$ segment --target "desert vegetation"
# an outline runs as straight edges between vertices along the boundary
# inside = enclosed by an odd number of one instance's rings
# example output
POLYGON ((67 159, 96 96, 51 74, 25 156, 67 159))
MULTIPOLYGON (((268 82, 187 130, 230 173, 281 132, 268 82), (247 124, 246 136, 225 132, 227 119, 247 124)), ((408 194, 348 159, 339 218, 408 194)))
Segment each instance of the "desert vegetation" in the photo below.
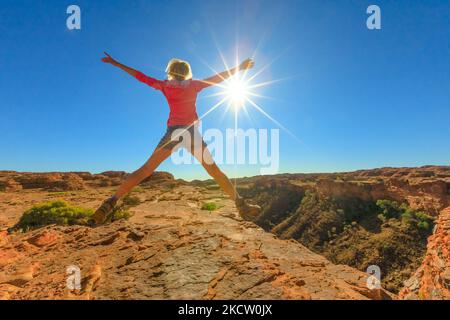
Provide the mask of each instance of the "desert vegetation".
POLYGON ((141 199, 137 196, 131 195, 133 194, 129 194, 125 196, 122 201, 124 205, 129 206, 136 206, 140 204, 141 203, 141 199))
POLYGON ((288 182, 276 181, 272 183, 256 183, 251 187, 239 189, 241 193, 253 199, 264 208, 256 222, 266 230, 272 232, 285 239, 295 239, 312 250, 323 255, 335 263, 349 265, 363 271, 370 265, 378 265, 383 273, 383 286, 393 292, 398 292, 404 282, 419 266, 426 250, 427 239, 433 229, 433 218, 425 212, 411 209, 406 203, 399 203, 390 199, 366 200, 353 196, 334 196, 326 195, 314 188, 306 189, 293 185, 288 182))
POLYGON ((15 230, 20 230, 25 231, 42 227, 51 224, 64 225, 85 224, 88 218, 93 214, 93 210, 72 206, 61 200, 60 200, 38 204, 27 210, 24 213, 17 223, 13 228, 15 230))
POLYGON ((202 210, 213 211, 219 208, 219 206, 214 202, 205 202, 207 203, 203 203, 201 208, 202 210))
MULTIPOLYGON (((90 217, 94 212, 92 209, 73 206, 62 200, 57 200, 48 202, 40 203, 25 211, 17 223, 9 231, 21 231, 23 232, 54 224, 66 226, 69 225, 86 225, 90 217)), ((116 220, 129 218, 131 216, 124 206, 116 208, 110 220, 116 220)))

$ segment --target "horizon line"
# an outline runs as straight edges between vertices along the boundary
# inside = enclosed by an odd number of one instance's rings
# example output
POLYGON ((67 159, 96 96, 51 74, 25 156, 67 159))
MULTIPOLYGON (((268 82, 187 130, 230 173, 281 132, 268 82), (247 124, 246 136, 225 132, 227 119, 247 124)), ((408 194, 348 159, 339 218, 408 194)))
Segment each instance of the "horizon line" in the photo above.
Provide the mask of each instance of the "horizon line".
MULTIPOLYGON (((314 171, 284 172, 274 174, 258 175, 252 175, 248 176, 244 175, 229 178, 233 179, 248 178, 262 176, 273 176, 291 174, 327 174, 344 173, 348 173, 362 171, 367 171, 383 169, 405 169, 424 168, 441 167, 446 168, 450 168, 450 165, 428 164, 429 165, 413 166, 393 166, 377 167, 356 169, 352 170, 334 171, 324 171, 320 172, 314 171)), ((93 175, 97 175, 109 172, 123 172, 127 174, 132 173, 124 170, 107 170, 99 172, 84 171, 80 170, 76 171, 72 170, 68 171, 63 170, 59 171, 21 171, 15 170, 1 169, 0 173, 6 173, 10 172, 27 174, 26 173, 46 174, 55 173, 88 173, 93 175)), ((201 179, 185 179, 176 177, 174 174, 168 171, 161 170, 156 170, 153 172, 162 172, 172 174, 174 177, 174 179, 188 181, 195 181, 193 180, 206 181, 213 178, 201 179)))

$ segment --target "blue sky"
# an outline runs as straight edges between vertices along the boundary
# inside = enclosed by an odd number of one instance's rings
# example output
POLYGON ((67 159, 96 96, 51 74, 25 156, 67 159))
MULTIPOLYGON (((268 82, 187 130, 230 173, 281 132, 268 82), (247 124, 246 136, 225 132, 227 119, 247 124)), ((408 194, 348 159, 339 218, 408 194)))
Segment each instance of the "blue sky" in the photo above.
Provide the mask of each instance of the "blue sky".
MULTIPOLYGON (((177 57, 190 61, 195 78, 209 77, 212 73, 205 63, 218 70, 224 69, 218 49, 232 65, 237 46, 242 59, 256 51, 254 73, 269 62, 274 61, 256 81, 284 80, 262 88, 258 92, 273 99, 258 98, 257 103, 302 141, 297 141, 283 131, 280 132, 280 172, 329 172, 388 166, 417 166, 431 164, 450 164, 450 7, 448 1, 255 1, 38 1, 2 0, 0 8, 0 170, 39 171, 74 171, 135 170, 148 158, 165 130, 168 108, 162 95, 138 82, 119 70, 99 62, 104 50, 120 61, 157 78, 164 78, 164 68, 170 58, 177 57), (82 30, 66 29, 66 9, 72 3, 81 7, 82 30), (380 5, 382 17, 382 30, 368 30, 366 8, 371 4, 380 5)), ((187 179, 208 177, 199 165, 174 166, 168 159, 160 168, 187 179)), ((234 128, 233 114, 219 109, 204 119, 202 128, 234 128)), ((274 128, 278 127, 256 111, 249 109, 251 119, 239 117, 240 128, 274 128)), ((259 166, 248 166, 222 166, 229 176, 259 175, 259 166)), ((215 89, 201 94, 197 106, 200 115, 218 100, 205 97, 215 89)))

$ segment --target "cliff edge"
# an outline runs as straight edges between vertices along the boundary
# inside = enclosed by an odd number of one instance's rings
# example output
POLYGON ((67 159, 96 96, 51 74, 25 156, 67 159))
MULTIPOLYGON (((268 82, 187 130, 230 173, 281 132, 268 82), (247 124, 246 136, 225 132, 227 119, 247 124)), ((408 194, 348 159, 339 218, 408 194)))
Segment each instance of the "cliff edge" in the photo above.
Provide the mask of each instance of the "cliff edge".
POLYGON ((437 220, 433 233, 428 239, 427 251, 425 257, 421 266, 413 276, 405 282, 405 286, 400 292, 400 298, 405 299, 424 299, 441 300, 443 299, 450 300, 450 206, 442 211, 437 220))
MULTIPOLYGON (((23 233, 16 232, 10 235, 5 231, 0 232, 0 297, 4 299, 391 299, 393 295, 383 290, 369 290, 366 285, 367 274, 348 266, 336 265, 293 240, 281 240, 252 223, 242 221, 236 213, 233 203, 222 196, 220 192, 187 185, 178 185, 168 190, 154 187, 139 191, 140 204, 132 208, 133 216, 128 220, 121 220, 93 229, 82 226, 50 226, 23 233), (80 269, 81 288, 71 290, 65 285, 71 265, 80 269), (215 201, 220 208, 212 212, 200 209, 202 201, 215 201)), ((104 195, 92 189, 91 193, 81 196, 78 192, 67 196, 72 203, 85 206, 97 206, 104 195)), ((25 195, 16 195, 20 200, 18 212, 40 199, 51 196, 42 190, 25 195)), ((15 193, 4 194, 4 198, 13 199, 15 193)))

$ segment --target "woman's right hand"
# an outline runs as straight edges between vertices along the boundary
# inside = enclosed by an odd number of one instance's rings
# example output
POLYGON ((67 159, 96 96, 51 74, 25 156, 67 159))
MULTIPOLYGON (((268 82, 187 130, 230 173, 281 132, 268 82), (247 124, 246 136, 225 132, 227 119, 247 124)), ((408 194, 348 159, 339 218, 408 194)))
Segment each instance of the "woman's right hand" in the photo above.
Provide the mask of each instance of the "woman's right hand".
POLYGON ((116 65, 117 61, 110 56, 107 52, 105 52, 103 53, 107 56, 100 59, 105 63, 109 63, 115 65, 116 65))

